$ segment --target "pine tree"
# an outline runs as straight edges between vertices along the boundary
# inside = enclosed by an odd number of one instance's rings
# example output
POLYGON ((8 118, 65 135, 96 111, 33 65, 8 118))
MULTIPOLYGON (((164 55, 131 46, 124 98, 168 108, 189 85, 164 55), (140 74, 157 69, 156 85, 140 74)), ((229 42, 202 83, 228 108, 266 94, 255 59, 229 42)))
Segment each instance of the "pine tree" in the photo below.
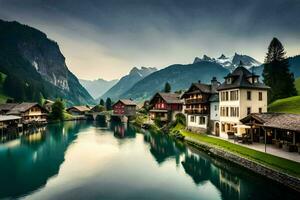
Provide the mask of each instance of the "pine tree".
POLYGON ((112 110, 112 102, 110 98, 108 97, 106 100, 106 110, 109 110, 107 111, 112 110))
POLYGON ((164 88, 164 92, 169 93, 171 92, 171 86, 167 81, 164 88))
POLYGON ((64 111, 65 107, 64 103, 61 99, 58 99, 53 103, 52 107, 52 111, 50 115, 53 120, 58 120, 62 121, 64 118, 64 111))
POLYGON ((100 101, 99 105, 104 106, 105 106, 105 103, 103 99, 100 99, 100 101))
POLYGON ((265 60, 264 68, 263 73, 264 83, 270 87, 269 95, 269 101, 271 102, 279 99, 297 95, 297 92, 294 83, 294 75, 289 70, 289 63, 285 56, 285 51, 283 46, 277 38, 273 38, 268 48, 268 51, 265 60))

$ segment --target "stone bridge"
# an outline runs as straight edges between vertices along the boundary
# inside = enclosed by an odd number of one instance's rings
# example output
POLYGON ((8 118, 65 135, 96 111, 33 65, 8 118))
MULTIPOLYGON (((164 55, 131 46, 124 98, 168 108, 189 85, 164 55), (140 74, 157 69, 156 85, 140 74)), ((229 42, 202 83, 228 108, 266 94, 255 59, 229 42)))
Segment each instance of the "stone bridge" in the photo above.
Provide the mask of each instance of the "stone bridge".
POLYGON ((103 111, 105 112, 89 112, 84 115, 89 116, 91 116, 94 121, 96 121, 98 116, 100 116, 104 117, 104 118, 106 122, 116 119, 114 120, 119 120, 124 123, 127 123, 128 119, 129 118, 125 115, 114 114, 111 112, 103 111))

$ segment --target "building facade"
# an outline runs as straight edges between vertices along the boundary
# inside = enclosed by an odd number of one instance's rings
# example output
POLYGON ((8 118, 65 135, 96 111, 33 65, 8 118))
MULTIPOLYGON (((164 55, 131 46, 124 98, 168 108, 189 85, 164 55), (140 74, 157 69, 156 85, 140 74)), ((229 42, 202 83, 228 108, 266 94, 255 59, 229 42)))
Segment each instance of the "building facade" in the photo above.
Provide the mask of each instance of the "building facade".
POLYGON ((113 105, 113 114, 116 115, 123 115, 129 117, 135 116, 136 114, 136 110, 137 104, 131 100, 129 99, 122 99, 118 101, 113 105))
POLYGON ((174 120, 175 120, 176 113, 177 114, 182 112, 182 109, 183 103, 180 98, 180 94, 172 93, 167 93, 159 92, 154 95, 150 101, 150 119, 152 120, 156 120, 154 119, 159 118, 162 122, 167 123, 174 120))
POLYGON ((240 134, 245 133, 245 129, 238 127, 242 124, 239 120, 245 117, 252 113, 260 113, 267 112, 267 90, 270 88, 262 83, 261 83, 258 76, 250 72, 245 68, 239 65, 233 72, 229 74, 225 77, 225 81, 218 87, 219 95, 220 128, 220 136, 226 138, 236 133, 240 134))
MULTIPOLYGON (((213 108, 211 114, 211 105, 210 98, 217 95, 217 88, 219 85, 219 83, 214 76, 210 84, 203 84, 200 82, 196 83, 192 83, 189 89, 183 94, 182 99, 184 99, 184 114, 186 115, 187 123, 187 128, 193 131, 198 132, 206 132, 211 130, 210 126, 211 122, 210 114, 214 115, 213 120, 217 120, 215 114, 215 108, 213 108)), ((218 100, 218 98, 214 98, 216 99, 212 101, 218 100)))

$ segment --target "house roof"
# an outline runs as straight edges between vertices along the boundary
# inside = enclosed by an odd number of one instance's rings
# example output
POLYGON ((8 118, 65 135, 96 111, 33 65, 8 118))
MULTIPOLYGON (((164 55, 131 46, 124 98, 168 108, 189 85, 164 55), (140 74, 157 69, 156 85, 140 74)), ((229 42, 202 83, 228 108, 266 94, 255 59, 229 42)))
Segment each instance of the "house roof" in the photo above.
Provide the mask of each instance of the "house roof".
POLYGON ((86 112, 92 110, 86 106, 73 106, 69 108, 68 107, 67 111, 71 109, 75 109, 81 112, 86 112))
POLYGON ((232 78, 232 80, 230 84, 226 83, 226 81, 223 82, 218 88, 219 91, 222 90, 239 88, 256 89, 267 89, 271 88, 262 83, 258 81, 257 83, 250 83, 248 80, 249 77, 258 77, 257 75, 253 74, 250 72, 245 68, 241 66, 239 67, 238 67, 231 73, 230 73, 225 77, 224 77, 225 79, 232 78))
POLYGON ((16 103, 6 103, 4 104, 0 104, 0 111, 9 111, 10 110, 17 105, 19 104, 16 103))
POLYGON ((35 106, 39 106, 42 110, 43 109, 38 103, 24 102, 22 103, 17 105, 12 108, 7 114, 19 114, 23 112, 25 112, 31 108, 35 106))
POLYGON ((21 119, 21 117, 12 115, 0 115, 0 121, 3 121, 1 122, 5 121, 16 120, 21 119))
POLYGON ((285 129, 287 130, 300 132, 300 115, 296 114, 280 113, 253 113, 240 120, 243 123, 248 123, 253 119, 257 120, 260 123, 265 127, 276 128, 281 129, 285 129))
POLYGON ((129 99, 121 99, 114 104, 114 105, 119 102, 123 103, 125 105, 132 106, 136 106, 137 104, 133 101, 129 99))
POLYGON ((171 104, 182 104, 182 101, 180 99, 180 94, 174 93, 167 93, 160 92, 156 93, 150 101, 151 103, 157 95, 161 97, 165 102, 166 100, 166 103, 171 104))

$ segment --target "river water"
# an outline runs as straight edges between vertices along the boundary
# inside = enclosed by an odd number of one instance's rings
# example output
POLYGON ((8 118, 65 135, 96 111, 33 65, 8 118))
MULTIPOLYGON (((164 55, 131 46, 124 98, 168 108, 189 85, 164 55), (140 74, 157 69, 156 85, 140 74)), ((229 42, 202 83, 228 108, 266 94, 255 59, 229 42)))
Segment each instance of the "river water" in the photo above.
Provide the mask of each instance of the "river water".
POLYGON ((44 200, 49 199, 108 199, 127 199, 131 200, 138 199, 196 199, 200 200, 219 199, 228 199, 232 200, 239 199, 298 199, 299 195, 284 187, 235 165, 209 157, 208 155, 175 141, 168 136, 149 132, 142 133, 131 126, 119 124, 102 124, 98 122, 68 122, 61 124, 51 124, 31 135, 25 135, 0 145, 0 199, 10 199, 19 198, 44 200))

